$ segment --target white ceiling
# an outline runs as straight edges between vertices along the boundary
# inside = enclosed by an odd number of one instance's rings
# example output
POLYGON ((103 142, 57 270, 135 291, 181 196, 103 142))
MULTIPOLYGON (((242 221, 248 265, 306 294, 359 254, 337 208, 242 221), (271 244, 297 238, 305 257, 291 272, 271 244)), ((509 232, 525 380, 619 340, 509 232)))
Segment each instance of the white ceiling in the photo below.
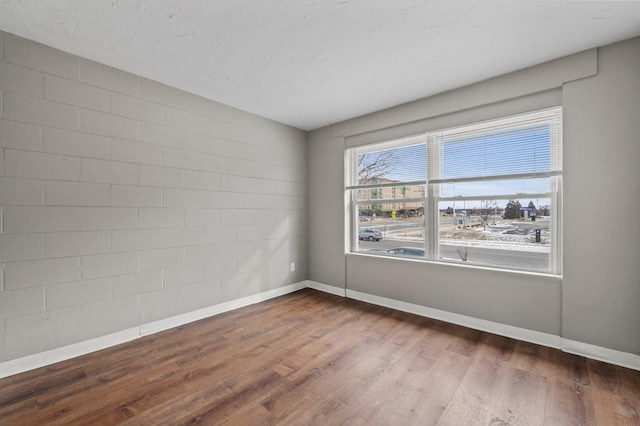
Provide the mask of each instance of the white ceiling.
POLYGON ((640 35, 640 1, 586 1, 447 0, 187 0, 0 0, 0 29, 302 129, 309 130, 438 93, 580 51, 640 35))

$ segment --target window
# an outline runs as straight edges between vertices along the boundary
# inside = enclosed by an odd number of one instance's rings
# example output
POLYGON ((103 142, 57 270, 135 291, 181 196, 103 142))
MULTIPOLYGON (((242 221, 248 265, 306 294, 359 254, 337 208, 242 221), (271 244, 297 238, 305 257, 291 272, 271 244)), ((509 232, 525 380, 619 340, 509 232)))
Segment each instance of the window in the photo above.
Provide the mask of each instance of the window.
POLYGON ((561 257, 562 110, 558 107, 536 112, 453 128, 347 149, 347 190, 350 194, 354 234, 351 239, 351 251, 434 261, 451 262, 561 274, 561 257))

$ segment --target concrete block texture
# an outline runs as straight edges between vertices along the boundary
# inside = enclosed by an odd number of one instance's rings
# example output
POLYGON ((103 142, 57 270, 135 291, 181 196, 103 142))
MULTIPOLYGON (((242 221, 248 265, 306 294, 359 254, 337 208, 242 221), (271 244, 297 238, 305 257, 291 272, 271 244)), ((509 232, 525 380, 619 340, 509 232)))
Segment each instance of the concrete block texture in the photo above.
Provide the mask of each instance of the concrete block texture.
POLYGON ((139 256, 138 252, 124 252, 120 253, 112 253, 82 256, 81 261, 82 279, 89 279, 122 275, 139 271, 139 256))
MULTIPOLYGON (((191 246, 185 248, 185 257, 184 264, 186 265, 207 263, 217 261, 222 258, 223 244, 206 244, 199 246, 191 246)), ((227 248, 232 245, 231 243, 223 248, 227 248)))
POLYGON ((35 233, 37 234, 0 234, 0 261, 8 262, 12 261, 29 260, 39 259, 43 257, 43 234, 35 233))
POLYGON ((204 281, 205 275, 205 264, 196 264, 192 265, 163 269, 163 277, 164 287, 173 287, 198 282, 204 281))
POLYGON ((80 229, 79 209, 75 207, 32 206, 11 206, 7 205, 3 207, 3 233, 26 233, 49 232, 76 231, 80 229))
POLYGON ((29 261, 13 262, 4 263, 4 289, 6 290, 36 287, 41 287, 51 284, 76 281, 80 280, 80 260, 77 256, 76 257, 60 258, 29 261))
POLYGON ((137 140, 138 128, 137 121, 127 118, 111 114, 85 109, 79 109, 78 116, 79 130, 92 134, 115 137, 119 138, 137 140))
POLYGON ((41 130, 42 147, 42 151, 55 154, 60 154, 86 158, 109 159, 110 155, 110 146, 111 139, 107 137, 74 131, 59 129, 44 126, 41 130))
POLYGON ((45 98, 51 100, 58 102, 82 107, 94 110, 108 112, 111 110, 111 97, 109 92, 105 90, 71 80, 51 75, 45 75, 44 82, 44 88, 45 98))
POLYGON ((122 93, 132 95, 138 94, 138 77, 134 75, 121 71, 105 65, 81 58, 78 59, 78 74, 79 76, 78 81, 101 88, 108 90, 113 93, 122 93))
POLYGON ((3 78, 0 82, 0 90, 16 92, 29 96, 36 97, 43 97, 44 90, 43 89, 44 74, 24 67, 14 65, 3 61, 0 65, 0 72, 3 76, 3 78))
POLYGON ((12 148, 37 151, 41 149, 41 129, 37 126, 19 122, 0 119, 0 147, 7 148, 12 148))
POLYGON ((214 190, 219 190, 221 185, 221 174, 195 171, 188 170, 190 171, 184 171, 184 187, 187 188, 199 189, 214 190))
POLYGON ((112 138, 109 145, 110 159, 113 160, 139 164, 162 165, 162 152, 161 148, 152 144, 112 138))
POLYGON ((65 180, 76 181, 80 180, 80 159, 75 157, 66 156, 35 152, 7 149, 5 151, 5 175, 10 176, 37 179, 65 180))
POLYGON ((132 251, 162 248, 162 229, 137 229, 133 230, 127 230, 111 231, 111 237, 112 246, 111 248, 113 252, 132 251))
POLYGON ((140 228, 167 228, 184 227, 184 210, 179 208, 139 208, 139 220, 140 228))
POLYGON ((0 177, 0 205, 5 205, 10 206, 15 205, 20 206, 31 205, 35 206, 42 205, 44 199, 45 181, 39 180, 5 177, 0 177))
POLYGON ((31 97, 16 93, 10 92, 3 92, 3 117, 8 120, 71 130, 76 130, 78 123, 78 109, 73 106, 43 99, 31 97))
POLYGON ((183 188, 185 172, 181 169, 164 167, 140 165, 139 168, 139 181, 140 185, 157 187, 172 188, 183 188))
POLYGON ((184 247, 177 247, 175 248, 169 248, 146 250, 140 252, 140 270, 143 271, 168 268, 182 265, 184 262, 184 247))
POLYGON ((146 101, 135 97, 113 92, 111 92, 111 112, 117 115, 136 119, 142 121, 158 123, 162 123, 164 107, 160 104, 146 101))
POLYGON ((47 311, 82 305, 111 299, 111 281, 108 277, 103 279, 87 280, 77 282, 58 284, 49 286, 45 289, 46 293, 46 307, 47 311))
MULTIPOLYGON (((110 233, 106 231, 84 231, 82 232, 71 232, 49 233, 44 234, 44 257, 49 258, 53 258, 105 253, 110 251, 110 233)), ((29 235, 39 235, 37 234, 26 234, 29 235)))
POLYGON ((112 207, 79 207, 80 217, 80 229, 85 230, 100 230, 123 229, 138 229, 138 209, 134 208, 112 207))
POLYGON ((82 159, 81 170, 82 180, 86 182, 121 184, 126 184, 135 185, 138 181, 138 166, 135 164, 116 161, 89 159, 82 159))
POLYGON ((44 182, 45 184, 45 204, 55 206, 109 206, 111 203, 111 187, 107 184, 80 182, 65 182, 48 180, 44 182))
POLYGON ((111 205, 116 206, 145 207, 160 207, 162 204, 162 188, 156 187, 137 186, 127 185, 111 185, 111 205))
POLYGON ((0 292, 0 319, 16 317, 27 315, 40 313, 44 311, 45 301, 44 290, 41 286, 36 288, 31 288, 16 290, 0 292))
POLYGON ((123 275, 111 278, 111 285, 112 297, 115 299, 130 296, 135 296, 139 294, 162 289, 162 270, 155 270, 131 274, 123 275))
POLYGON ((9 63, 19 65, 34 70, 71 79, 78 79, 79 58, 74 56, 29 40, 9 34, 3 33, 3 49, 4 55, 3 60, 9 63))
POLYGON ((0 57, 0 339, 0 362, 35 354, 227 301, 234 294, 243 297, 306 278, 306 270, 288 273, 289 262, 306 265, 305 226, 290 227, 304 217, 306 133, 245 112, 2 32, 3 53, 0 57), (220 286, 220 278, 229 279, 239 274, 251 270, 251 279, 232 280, 241 287, 230 293, 220 286))

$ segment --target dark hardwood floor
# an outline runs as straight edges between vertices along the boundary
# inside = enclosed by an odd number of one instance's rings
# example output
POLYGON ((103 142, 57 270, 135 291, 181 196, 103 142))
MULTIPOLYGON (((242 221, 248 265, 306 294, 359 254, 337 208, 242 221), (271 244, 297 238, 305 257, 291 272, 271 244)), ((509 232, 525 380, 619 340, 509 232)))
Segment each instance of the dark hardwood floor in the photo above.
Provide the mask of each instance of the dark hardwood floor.
POLYGON ((640 425, 640 371, 630 370, 540 346, 306 289, 301 291, 156 334, 84 356, 0 380, 0 425, 82 424, 99 425, 117 424, 152 425, 199 423, 221 425, 286 424, 425 425, 640 425))

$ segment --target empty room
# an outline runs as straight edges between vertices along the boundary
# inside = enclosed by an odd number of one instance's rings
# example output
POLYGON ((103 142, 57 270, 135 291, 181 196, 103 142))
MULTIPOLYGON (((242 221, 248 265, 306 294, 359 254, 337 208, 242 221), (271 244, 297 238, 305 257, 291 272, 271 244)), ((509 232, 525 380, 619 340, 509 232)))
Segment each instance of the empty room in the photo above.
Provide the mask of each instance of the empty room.
POLYGON ((367 0, 159 0, 61 1, 9 0, 0 1, 0 425, 346 424, 361 425, 640 425, 640 76, 640 1, 367 0))

